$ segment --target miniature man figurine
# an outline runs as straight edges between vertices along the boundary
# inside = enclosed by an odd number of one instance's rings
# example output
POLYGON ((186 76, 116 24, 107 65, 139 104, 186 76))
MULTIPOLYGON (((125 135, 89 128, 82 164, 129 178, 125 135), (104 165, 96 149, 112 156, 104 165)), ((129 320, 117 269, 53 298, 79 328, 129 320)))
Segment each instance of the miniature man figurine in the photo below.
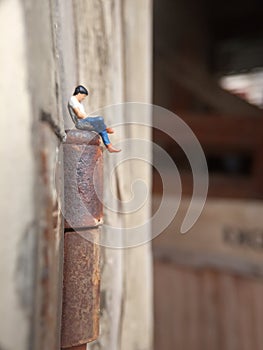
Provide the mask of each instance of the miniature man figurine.
POLYGON ((74 123, 77 129, 93 131, 99 133, 107 149, 111 153, 120 152, 121 150, 113 147, 109 139, 108 134, 114 133, 114 129, 106 127, 103 117, 99 116, 95 117, 87 117, 82 101, 88 96, 88 91, 84 86, 80 85, 75 88, 74 95, 70 98, 68 105, 69 112, 74 123))

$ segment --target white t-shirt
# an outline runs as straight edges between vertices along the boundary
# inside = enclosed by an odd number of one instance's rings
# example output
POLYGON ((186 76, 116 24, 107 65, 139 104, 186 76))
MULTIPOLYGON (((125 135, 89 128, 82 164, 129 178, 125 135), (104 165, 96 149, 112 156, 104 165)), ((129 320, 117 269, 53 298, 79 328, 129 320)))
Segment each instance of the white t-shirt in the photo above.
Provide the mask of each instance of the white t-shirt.
POLYGON ((76 124, 78 122, 78 118, 73 109, 76 108, 78 108, 82 113, 86 114, 83 104, 79 102, 75 96, 71 96, 70 101, 69 99, 68 106, 69 112, 74 123, 76 124))

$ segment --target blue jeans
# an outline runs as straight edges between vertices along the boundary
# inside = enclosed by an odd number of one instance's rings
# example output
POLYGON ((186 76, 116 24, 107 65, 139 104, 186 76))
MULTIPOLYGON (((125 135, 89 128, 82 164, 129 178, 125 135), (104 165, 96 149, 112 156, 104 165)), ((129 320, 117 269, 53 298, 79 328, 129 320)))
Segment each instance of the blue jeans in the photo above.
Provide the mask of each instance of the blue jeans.
POLYGON ((106 145, 110 144, 110 142, 107 131, 106 130, 106 126, 104 122, 104 118, 100 116, 96 117, 88 117, 84 119, 79 119, 76 125, 76 128, 83 130, 95 131, 95 132, 99 133, 102 139, 104 144, 106 145))

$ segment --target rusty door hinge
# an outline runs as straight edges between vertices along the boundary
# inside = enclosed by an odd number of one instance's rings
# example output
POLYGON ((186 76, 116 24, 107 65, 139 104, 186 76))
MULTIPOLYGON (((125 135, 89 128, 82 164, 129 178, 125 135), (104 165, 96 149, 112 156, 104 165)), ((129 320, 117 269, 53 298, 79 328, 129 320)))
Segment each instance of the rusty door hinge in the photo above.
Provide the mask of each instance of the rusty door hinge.
POLYGON ((99 333, 100 271, 99 267, 100 259, 99 238, 103 212, 102 210, 103 172, 102 150, 100 146, 99 136, 92 132, 77 130, 66 131, 67 139, 63 146, 64 154, 64 191, 65 205, 64 209, 65 223, 64 248, 64 272, 62 318, 61 348, 83 350, 87 343, 96 339, 99 333))

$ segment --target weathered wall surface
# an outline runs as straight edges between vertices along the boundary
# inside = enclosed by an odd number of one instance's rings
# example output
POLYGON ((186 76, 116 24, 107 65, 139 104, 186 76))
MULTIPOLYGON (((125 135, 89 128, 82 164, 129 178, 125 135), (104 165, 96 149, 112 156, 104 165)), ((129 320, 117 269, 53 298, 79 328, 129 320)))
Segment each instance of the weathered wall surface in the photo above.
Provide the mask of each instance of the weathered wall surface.
POLYGON ((1 156, 1 200, 2 204, 0 213, 1 221, 1 241, 0 254, 1 258, 0 271, 1 280, 0 299, 1 324, 0 331, 0 349, 27 348, 28 335, 30 331, 30 318, 33 312, 30 305, 32 298, 32 251, 29 247, 35 244, 34 235, 35 230, 34 225, 33 188, 30 179, 34 173, 34 165, 31 141, 31 127, 32 119, 30 101, 27 85, 28 73, 26 68, 25 29, 22 5, 16 0, 0 2, 0 25, 1 33, 5 33, 5 38, 1 38, 0 72, 1 78, 1 138, 0 142, 1 156), (9 22, 16 23, 17 31, 10 31, 9 22))
POLYGON ((0 2, 1 52, 0 58, 1 64, 1 154, 1 229, 2 235, 0 273, 1 282, 0 303, 1 320, 0 325, 0 348, 5 350, 20 349, 59 349, 61 291, 62 231, 62 221, 59 209, 62 197, 58 193, 62 187, 62 177, 56 176, 56 168, 60 169, 61 159, 60 142, 63 126, 60 97, 62 87, 59 78, 56 44, 55 10, 49 2, 8 0, 0 2))
MULTIPOLYGON (((88 87, 90 93, 86 108, 90 113, 104 106, 130 101, 145 102, 150 102, 151 90, 151 1, 147 0, 142 1, 126 0, 89 1, 82 0, 74 2, 75 20, 78 24, 77 29, 77 37, 79 81, 88 87)), ((89 345, 89 349, 152 349, 152 307, 151 248, 149 243, 135 248, 121 250, 105 248, 102 269, 101 335, 96 343, 89 345)), ((104 160, 105 178, 104 195, 105 207, 104 216, 106 225, 127 227, 140 221, 139 215, 121 215, 107 208, 114 206, 114 194, 124 201, 129 198, 131 182, 139 177, 150 187, 150 168, 148 164, 141 165, 137 162, 124 164, 116 169, 111 189, 106 169, 112 169, 113 161, 120 155, 110 155, 105 152, 104 160)), ((133 138, 138 137, 146 140, 150 139, 149 131, 135 125, 127 130, 123 127, 116 128, 116 134, 112 136, 113 144, 117 143, 128 137, 133 138)), ((123 114, 109 117, 107 124, 113 124, 118 123, 123 124, 131 120, 131 115, 123 114)), ((140 215, 146 220, 150 212, 150 197, 140 215)), ((151 158, 150 146, 147 150, 149 162, 151 158)), ((104 235, 109 234, 108 229, 104 228, 104 235)), ((123 209, 121 203, 119 210, 123 209)))
MULTIPOLYGON (((86 84, 91 93, 87 110, 92 111, 105 105, 128 101, 149 102, 151 93, 151 1, 113 0, 76 1, 2 0, 0 4, 0 27, 2 36, 0 41, 1 111, 1 188, 0 197, 2 202, 1 219, 0 276, 1 280, 0 299, 0 350, 22 349, 55 350, 59 349, 61 305, 63 226, 60 208, 63 203, 63 178, 61 142, 64 127, 73 127, 68 115, 66 103, 76 83, 86 84)), ((150 244, 128 250, 105 249, 103 263, 101 337, 90 347, 102 349, 151 349, 152 328, 151 261, 150 244)), ((116 172, 113 178, 113 192, 120 192, 121 199, 125 199, 131 179, 137 178, 136 165, 128 177, 123 176, 125 168, 116 172)), ((119 223, 124 227, 129 225, 129 220, 137 220, 105 210, 105 222, 111 225, 119 223)), ((138 170, 142 178, 150 185, 150 168, 146 165, 138 170)), ((150 212, 150 197, 140 214, 146 219, 150 212)), ((126 136, 123 128, 113 139, 114 143, 126 136)), ((111 191, 105 191, 105 203, 111 203, 113 195, 111 191)), ((105 168, 109 167, 114 159, 105 154, 105 168)), ((149 131, 140 131, 141 137, 150 138, 149 131)), ((137 135, 139 130, 135 126, 129 136, 137 135)), ((119 122, 125 122, 125 116, 121 116, 119 122)), ((150 160, 151 153, 149 148, 147 152, 150 160)), ((116 120, 106 120, 110 124, 116 120)))

